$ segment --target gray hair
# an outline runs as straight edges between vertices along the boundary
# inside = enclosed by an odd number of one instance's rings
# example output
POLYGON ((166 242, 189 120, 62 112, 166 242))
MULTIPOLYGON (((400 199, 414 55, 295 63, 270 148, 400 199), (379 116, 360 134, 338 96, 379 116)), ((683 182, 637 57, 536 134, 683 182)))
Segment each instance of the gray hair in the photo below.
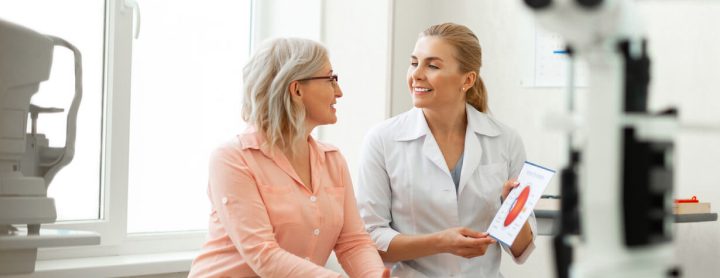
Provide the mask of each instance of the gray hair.
POLYGON ((242 119, 253 125, 266 136, 267 141, 271 146, 289 150, 293 153, 292 143, 304 139, 305 129, 304 123, 305 117, 305 108, 301 103, 292 101, 289 90, 289 86, 292 81, 309 77, 321 70, 328 60, 327 49, 319 43, 311 40, 298 38, 277 38, 265 42, 257 49, 243 69, 244 91, 244 99, 242 111, 242 119))

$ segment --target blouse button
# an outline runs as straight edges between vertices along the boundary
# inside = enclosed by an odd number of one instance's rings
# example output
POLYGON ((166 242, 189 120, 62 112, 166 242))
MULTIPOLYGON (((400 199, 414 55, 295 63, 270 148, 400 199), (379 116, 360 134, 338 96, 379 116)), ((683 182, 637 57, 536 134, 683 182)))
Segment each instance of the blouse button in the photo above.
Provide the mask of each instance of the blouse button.
POLYGON ((312 202, 316 202, 317 201, 317 197, 313 195, 313 196, 310 197, 310 201, 312 202))
POLYGON ((314 235, 317 236, 320 234, 320 230, 319 229, 315 229, 313 232, 314 235))
POLYGON ((228 201, 227 197, 223 197, 221 200, 223 204, 227 204, 228 202, 228 201))

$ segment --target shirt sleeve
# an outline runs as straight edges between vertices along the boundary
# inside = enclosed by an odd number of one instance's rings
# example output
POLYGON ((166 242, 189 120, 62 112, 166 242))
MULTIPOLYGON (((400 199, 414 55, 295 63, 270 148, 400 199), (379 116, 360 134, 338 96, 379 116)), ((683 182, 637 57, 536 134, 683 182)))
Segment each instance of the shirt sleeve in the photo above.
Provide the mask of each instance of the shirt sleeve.
POLYGON ((341 158, 340 169, 345 189, 344 216, 344 223, 335 247, 335 252, 338 259, 344 270, 352 277, 381 277, 384 269, 384 265, 380 256, 373 242, 366 231, 362 221, 359 215, 350 175, 345 161, 341 158))
POLYGON ((389 175, 386 170, 385 161, 383 154, 381 139, 376 130, 372 130, 366 137, 362 147, 359 161, 360 167, 358 174, 357 200, 360 215, 365 224, 366 229, 375 243, 378 250, 386 252, 392 239, 400 233, 389 226, 392 221, 391 212, 391 191, 389 175))
POLYGON ((517 178, 519 175, 524 164, 526 160, 526 154, 525 150, 524 145, 520 136, 513 130, 508 141, 508 149, 507 151, 509 155, 509 170, 510 178, 517 178))
POLYGON ((232 156, 232 149, 220 149, 214 153, 211 161, 209 177, 209 193, 212 205, 216 210, 222 224, 236 248, 255 273, 262 277, 341 277, 341 275, 297 256, 281 248, 276 241, 266 208, 266 204, 262 200, 251 170, 247 166, 239 155, 232 156))
POLYGON ((526 248, 520 256, 516 257, 513 255, 511 250, 509 246, 501 245, 506 252, 512 257, 514 262, 518 264, 523 264, 528 258, 535 248, 535 244, 534 243, 537 236, 537 222, 534 213, 533 211, 527 221, 529 223, 532 235, 532 239, 526 248))
MULTIPOLYGON (((510 157, 509 170, 510 178, 516 178, 518 177, 526 159, 526 155, 523 142, 520 136, 513 130, 509 139, 508 150, 510 157)), ((512 254, 509 246, 502 245, 504 250, 511 256, 516 263, 520 264, 524 263, 535 248, 535 239, 537 235, 537 224, 534 212, 531 212, 531 216, 527 220, 530 226, 532 234, 532 240, 520 256, 516 257, 512 254)))

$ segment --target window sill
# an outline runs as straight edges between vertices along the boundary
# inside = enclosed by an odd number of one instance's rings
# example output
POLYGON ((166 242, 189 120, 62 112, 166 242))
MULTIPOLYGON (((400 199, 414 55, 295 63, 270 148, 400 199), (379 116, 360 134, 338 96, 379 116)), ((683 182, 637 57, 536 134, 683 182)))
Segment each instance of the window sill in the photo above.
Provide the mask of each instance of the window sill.
POLYGON ((51 277, 56 278, 73 277, 106 277, 111 273, 113 277, 122 276, 134 276, 162 274, 184 272, 188 272, 192 261, 200 250, 191 251, 134 255, 111 256, 67 259, 41 260, 37 261, 36 265, 35 272, 21 275, 10 275, 5 277, 12 278, 40 278, 51 277))

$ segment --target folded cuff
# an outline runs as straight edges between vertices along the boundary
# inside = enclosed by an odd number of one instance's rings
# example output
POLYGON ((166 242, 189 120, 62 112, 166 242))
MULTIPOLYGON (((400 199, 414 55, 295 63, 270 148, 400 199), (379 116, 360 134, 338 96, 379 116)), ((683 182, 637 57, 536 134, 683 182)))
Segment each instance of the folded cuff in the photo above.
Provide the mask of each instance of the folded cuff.
POLYGON ((389 247, 391 240, 400 233, 391 228, 387 227, 388 228, 379 228, 371 232, 371 236, 376 245, 378 250, 386 252, 389 247))

